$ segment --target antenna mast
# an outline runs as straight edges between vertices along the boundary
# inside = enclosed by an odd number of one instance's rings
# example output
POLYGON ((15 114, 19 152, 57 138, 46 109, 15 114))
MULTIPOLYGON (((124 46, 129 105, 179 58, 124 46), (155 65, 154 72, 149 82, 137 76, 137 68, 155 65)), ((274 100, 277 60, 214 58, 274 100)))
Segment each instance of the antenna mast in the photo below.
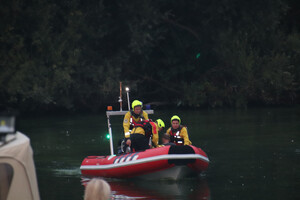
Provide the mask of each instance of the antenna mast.
POLYGON ((120 82, 120 94, 119 99, 120 107, 120 111, 122 111, 122 82, 120 82))

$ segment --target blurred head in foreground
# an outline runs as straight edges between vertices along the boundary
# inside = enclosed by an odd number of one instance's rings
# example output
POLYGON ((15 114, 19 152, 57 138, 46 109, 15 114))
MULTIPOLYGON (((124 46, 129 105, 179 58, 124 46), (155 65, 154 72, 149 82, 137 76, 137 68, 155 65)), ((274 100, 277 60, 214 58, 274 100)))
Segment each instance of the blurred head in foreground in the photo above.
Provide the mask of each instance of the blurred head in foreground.
POLYGON ((106 200, 110 198, 111 190, 109 185, 105 180, 97 178, 93 178, 87 185, 85 189, 85 191, 84 200, 106 200))

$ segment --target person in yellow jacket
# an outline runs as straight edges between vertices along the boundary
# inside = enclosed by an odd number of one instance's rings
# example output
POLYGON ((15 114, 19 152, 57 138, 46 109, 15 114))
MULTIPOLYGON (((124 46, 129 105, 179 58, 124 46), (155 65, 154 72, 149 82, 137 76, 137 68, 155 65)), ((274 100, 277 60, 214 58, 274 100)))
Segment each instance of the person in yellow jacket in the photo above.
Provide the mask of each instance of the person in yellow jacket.
POLYGON ((144 120, 148 120, 148 114, 144 111, 142 110, 142 106, 143 106, 142 102, 138 100, 134 100, 132 103, 132 111, 129 111, 125 114, 123 122, 123 125, 125 137, 127 136, 128 137, 130 136, 130 132, 135 125, 140 122, 144 120))
POLYGON ((161 131, 165 126, 164 122, 160 119, 159 119, 154 122, 151 120, 146 120, 139 123, 134 126, 130 134, 130 136, 125 137, 127 138, 126 143, 130 147, 132 151, 139 151, 151 148, 153 143, 154 147, 158 147, 159 135, 159 131, 161 131))
POLYGON ((170 135, 170 142, 172 142, 176 144, 177 145, 191 145, 192 143, 189 139, 189 138, 186 126, 181 125, 181 119, 176 115, 174 115, 171 119, 171 127, 168 129, 166 133, 169 135, 170 135))

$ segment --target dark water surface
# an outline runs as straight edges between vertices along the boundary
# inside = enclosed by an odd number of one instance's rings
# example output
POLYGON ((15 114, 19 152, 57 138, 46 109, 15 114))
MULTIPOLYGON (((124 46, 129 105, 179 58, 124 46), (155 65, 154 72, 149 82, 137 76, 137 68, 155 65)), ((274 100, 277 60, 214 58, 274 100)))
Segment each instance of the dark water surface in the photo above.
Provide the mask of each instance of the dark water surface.
MULTIPOLYGON (((155 111, 155 115, 150 115, 151 119, 162 118, 168 126, 171 115, 177 114, 181 117, 183 124, 187 125, 191 140, 195 146, 201 147, 208 155, 211 161, 208 170, 197 177, 184 179, 176 182, 170 181, 143 181, 108 179, 113 191, 113 199, 124 199, 130 197, 142 197, 149 199, 268 199, 300 199, 300 108, 259 108, 240 111, 233 110, 167 111, 155 111)), ((82 179, 79 168, 83 158, 89 155, 103 155, 110 154, 108 141, 105 136, 108 132, 105 112, 101 115, 83 115, 36 117, 20 119, 19 130, 29 136, 33 148, 41 199, 48 200, 83 199, 84 188, 82 184, 82 179)), ((118 139, 122 137, 122 117, 113 117, 112 121, 115 149, 118 139)))

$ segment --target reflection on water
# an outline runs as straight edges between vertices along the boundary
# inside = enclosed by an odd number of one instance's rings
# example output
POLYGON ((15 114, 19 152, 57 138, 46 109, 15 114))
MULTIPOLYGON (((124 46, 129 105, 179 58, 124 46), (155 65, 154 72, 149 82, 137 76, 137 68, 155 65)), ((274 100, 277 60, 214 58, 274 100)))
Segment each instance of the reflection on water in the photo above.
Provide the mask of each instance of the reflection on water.
POLYGON ((53 169, 53 174, 56 176, 79 176, 81 173, 80 168, 76 167, 77 168, 67 169, 53 169))
MULTIPOLYGON (((116 179, 105 179, 111 187, 112 193, 112 199, 116 200, 127 199, 181 199, 197 199, 202 200, 210 199, 210 190, 207 183, 206 179, 194 178, 189 179, 185 179, 178 181, 152 181, 132 180, 128 179, 124 180, 116 179)), ((82 177, 81 180, 82 184, 85 185, 89 182, 92 177, 82 177)))
MULTIPOLYGON (((167 123, 172 115, 177 114, 181 117, 183 124, 188 126, 190 138, 194 145, 202 148, 208 155, 211 162, 207 170, 198 178, 184 180, 176 182, 145 181, 115 180, 107 180, 114 189, 114 199, 120 199, 133 196, 160 199, 199 199, 198 195, 206 198, 205 191, 209 191, 208 199, 241 199, 245 200, 260 199, 269 200, 280 199, 297 199, 300 195, 300 162, 300 108, 264 108, 262 109, 252 109, 240 111, 219 110, 183 111, 178 110, 168 111, 155 111, 154 119, 161 118, 167 123)), ((49 116, 35 118, 19 119, 19 130, 30 137, 33 150, 41 199, 69 200, 82 200, 84 189, 81 182, 81 174, 79 168, 84 158, 91 155, 109 155, 109 142, 106 138, 107 130, 107 121, 105 113, 97 115, 49 116)), ((122 117, 112 118, 114 145, 122 136, 122 117)))

